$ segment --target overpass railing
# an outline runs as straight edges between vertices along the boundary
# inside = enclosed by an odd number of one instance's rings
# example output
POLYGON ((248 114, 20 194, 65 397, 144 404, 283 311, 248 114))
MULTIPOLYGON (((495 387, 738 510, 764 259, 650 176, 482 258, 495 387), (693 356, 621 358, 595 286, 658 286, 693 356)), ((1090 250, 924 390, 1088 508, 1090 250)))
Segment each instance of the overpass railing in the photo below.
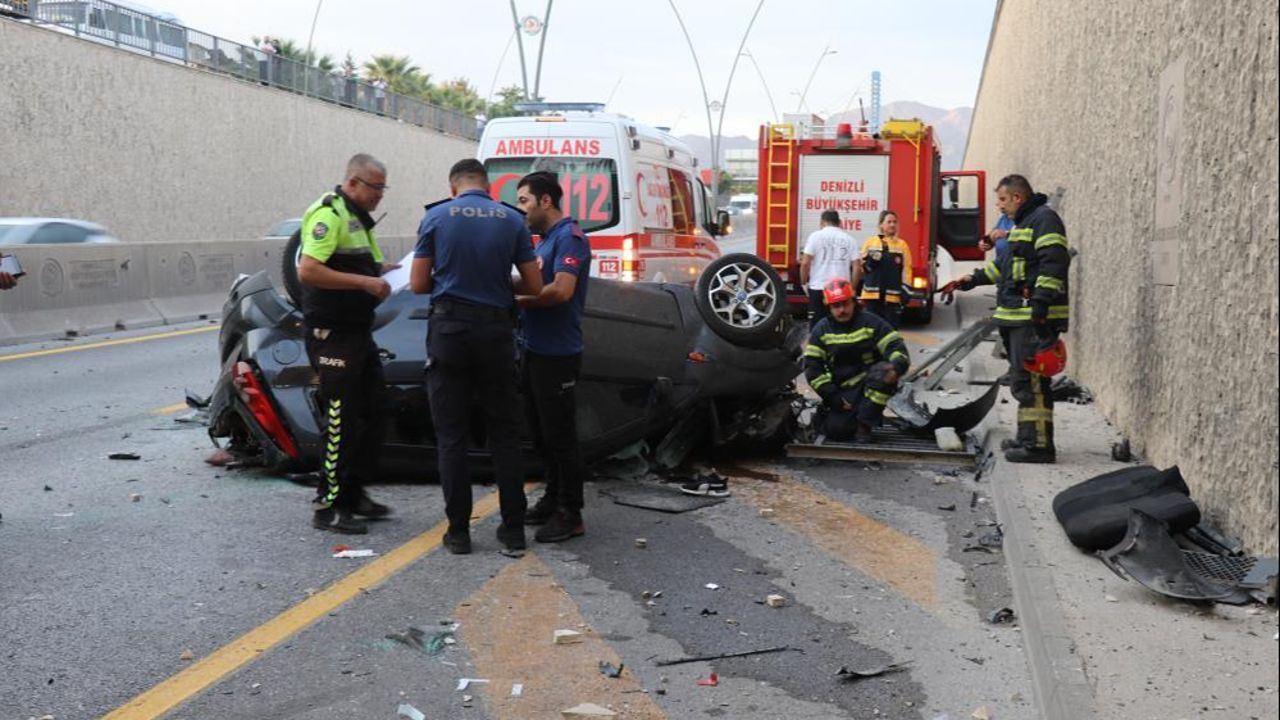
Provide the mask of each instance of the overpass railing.
POLYGON ((30 23, 153 58, 234 77, 473 140, 478 137, 479 123, 471 116, 388 90, 383 86, 340 73, 329 73, 309 64, 186 27, 172 15, 145 12, 127 5, 100 0, 0 0, 0 16, 30 23))

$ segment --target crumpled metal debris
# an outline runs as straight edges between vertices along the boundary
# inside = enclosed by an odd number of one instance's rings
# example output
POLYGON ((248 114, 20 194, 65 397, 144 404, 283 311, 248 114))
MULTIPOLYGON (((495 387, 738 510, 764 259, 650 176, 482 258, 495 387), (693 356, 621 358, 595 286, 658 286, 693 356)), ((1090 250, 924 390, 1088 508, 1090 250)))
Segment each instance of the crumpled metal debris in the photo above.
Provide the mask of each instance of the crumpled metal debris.
POLYGON ((854 682, 860 680, 879 676, 904 670, 910 661, 866 668, 851 668, 847 666, 841 666, 834 674, 841 680, 847 682, 854 682))

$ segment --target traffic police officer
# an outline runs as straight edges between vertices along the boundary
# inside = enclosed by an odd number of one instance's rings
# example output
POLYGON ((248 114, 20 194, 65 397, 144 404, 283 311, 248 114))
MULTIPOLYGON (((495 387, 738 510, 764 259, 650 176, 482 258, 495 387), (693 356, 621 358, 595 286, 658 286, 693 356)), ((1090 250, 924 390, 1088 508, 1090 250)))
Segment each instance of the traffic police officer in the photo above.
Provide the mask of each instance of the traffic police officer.
POLYGON ((385 264, 373 232, 375 222, 369 214, 379 205, 386 187, 386 166, 368 154, 357 154, 348 161, 344 183, 312 204, 303 216, 298 278, 303 287, 305 345, 311 364, 319 376, 316 408, 323 433, 324 453, 313 521, 315 527, 343 533, 366 533, 367 524, 353 516, 384 517, 391 512, 387 506, 371 501, 362 486, 375 478, 384 429, 386 390, 379 353, 372 336, 374 310, 390 293, 390 286, 380 275, 399 266, 385 264))
POLYGON ((859 443, 871 442, 871 429, 880 423, 887 402, 896 390, 898 380, 910 366, 908 350, 900 334, 883 319, 860 307, 854 301, 852 283, 838 278, 829 281, 822 292, 831 314, 814 325, 804 352, 804 374, 811 388, 821 396, 826 412, 822 427, 828 438, 839 440, 852 438, 859 443))
POLYGON ((526 547, 524 529, 526 501, 522 486, 523 473, 513 331, 514 301, 511 266, 517 266, 523 288, 530 294, 540 294, 542 285, 525 219, 517 209, 490 199, 487 173, 480 161, 469 159, 456 162, 448 175, 453 199, 430 205, 420 225, 410 281, 413 292, 432 294, 427 340, 427 388, 438 453, 438 465, 449 525, 442 544, 453 554, 469 553, 472 501, 468 457, 472 404, 484 414, 488 444, 499 491, 502 522, 497 530, 498 540, 511 550, 526 547))
POLYGON ((1069 325, 1068 274, 1070 259, 1064 225, 1057 213, 1047 205, 1047 196, 1034 192, 1024 176, 1013 174, 1000 179, 996 189, 998 206, 1015 224, 1008 234, 1008 249, 969 276, 948 283, 938 291, 947 299, 955 290, 967 290, 980 285, 995 284, 997 288, 997 307, 993 316, 1008 352, 1010 389, 1019 406, 1016 438, 1001 442, 1007 459, 1013 462, 1051 463, 1056 460, 1053 431, 1053 404, 1049 376, 1032 373, 1024 364, 1039 351, 1053 346, 1069 325))
POLYGON ((585 533, 581 514, 586 471, 577 437, 575 388, 580 373, 583 344, 581 325, 588 287, 591 256, 588 240, 575 219, 564 214, 559 206, 563 191, 555 173, 537 171, 522 178, 517 187, 517 205, 526 214, 529 227, 542 237, 535 250, 543 284, 540 294, 522 294, 523 287, 516 286, 518 304, 524 309, 521 336, 523 347, 522 379, 526 412, 535 443, 546 466, 544 496, 526 513, 526 524, 543 526, 534 534, 538 542, 559 542, 585 533))

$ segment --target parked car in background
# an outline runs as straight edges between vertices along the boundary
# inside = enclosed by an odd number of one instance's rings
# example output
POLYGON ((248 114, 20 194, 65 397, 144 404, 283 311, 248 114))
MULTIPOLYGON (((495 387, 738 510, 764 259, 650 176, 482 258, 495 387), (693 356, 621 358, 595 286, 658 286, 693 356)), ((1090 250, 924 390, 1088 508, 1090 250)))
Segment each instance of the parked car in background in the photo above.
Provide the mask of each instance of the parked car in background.
POLYGON ((61 218, 47 218, 15 217, 13 218, 0 218, 0 246, 105 243, 120 242, 108 229, 98 224, 80 220, 61 218))
POLYGON ((302 223, 302 218, 298 217, 281 221, 272 227, 263 238, 269 240, 289 241, 293 235, 299 231, 302 223))

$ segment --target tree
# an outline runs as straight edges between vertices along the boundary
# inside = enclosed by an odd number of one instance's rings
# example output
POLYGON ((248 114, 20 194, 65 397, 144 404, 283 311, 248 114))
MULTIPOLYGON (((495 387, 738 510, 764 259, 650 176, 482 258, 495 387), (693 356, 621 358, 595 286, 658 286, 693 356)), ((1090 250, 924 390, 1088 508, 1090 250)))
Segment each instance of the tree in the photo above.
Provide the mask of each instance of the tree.
POLYGON ((429 93, 428 100, 442 107, 469 115, 475 115, 482 112, 486 109, 486 104, 468 80, 460 77, 434 86, 429 93))
POLYGON ((512 85, 501 89, 496 93, 497 101, 489 103, 486 114, 489 119, 514 116, 521 114, 515 107, 516 103, 523 101, 524 95, 522 87, 518 85, 512 85))
POLYGON ((365 81, 383 80, 390 91, 406 95, 419 97, 430 87, 430 76, 422 74, 419 68, 413 64, 408 56, 386 55, 375 55, 363 65, 365 81))
MULTIPOLYGON (((313 66, 325 73, 332 73, 337 68, 332 56, 326 54, 318 57, 315 49, 308 51, 292 39, 275 37, 273 41, 278 47, 278 56, 303 64, 313 66)), ((260 46, 265 38, 257 36, 252 36, 252 41, 255 46, 260 46)))
POLYGON ((350 51, 348 50, 341 65, 341 71, 344 77, 357 77, 359 69, 350 51))

